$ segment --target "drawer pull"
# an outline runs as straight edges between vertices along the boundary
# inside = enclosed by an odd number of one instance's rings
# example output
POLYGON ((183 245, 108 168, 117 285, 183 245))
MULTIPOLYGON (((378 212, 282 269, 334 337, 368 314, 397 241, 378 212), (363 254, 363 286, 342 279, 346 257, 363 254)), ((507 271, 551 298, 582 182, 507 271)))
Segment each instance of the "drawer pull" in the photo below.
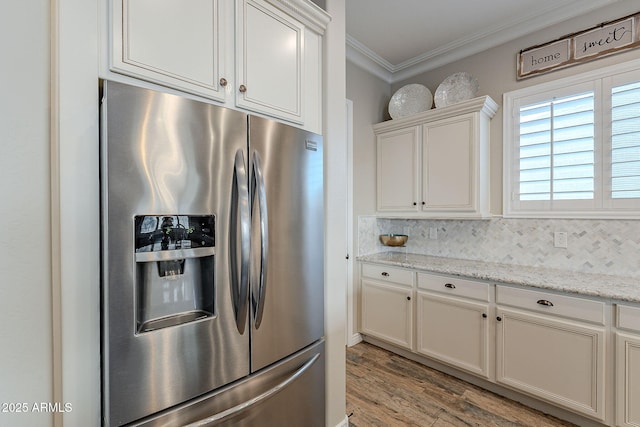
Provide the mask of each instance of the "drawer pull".
POLYGON ((389 275, 389 273, 387 272, 382 272, 381 275, 385 277, 388 277, 389 275))
POLYGON ((547 300, 541 300, 543 299, 539 300, 538 299, 537 304, 538 304, 551 307, 555 305, 551 302, 547 300))
POLYGON ((444 286, 447 288, 451 289, 455 289, 456 288, 454 284, 448 283, 447 282, 444 286))

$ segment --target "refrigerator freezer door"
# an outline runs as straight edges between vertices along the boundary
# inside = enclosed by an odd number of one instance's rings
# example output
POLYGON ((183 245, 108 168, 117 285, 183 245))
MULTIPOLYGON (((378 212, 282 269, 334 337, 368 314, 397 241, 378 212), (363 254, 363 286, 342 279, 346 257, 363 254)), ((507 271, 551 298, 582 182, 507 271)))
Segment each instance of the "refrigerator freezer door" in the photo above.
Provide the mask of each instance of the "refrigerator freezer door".
MULTIPOLYGON (((247 291, 231 289, 231 269, 229 253, 230 243, 235 237, 228 229, 232 215, 233 159, 238 150, 244 150, 246 159, 247 118, 245 114, 171 95, 112 82, 104 82, 104 98, 101 114, 103 289, 103 418, 105 425, 114 426, 125 424, 181 403, 249 375, 249 330, 236 322, 237 312, 242 316, 242 303, 234 309, 231 293, 246 295, 247 291), (186 288, 175 286, 187 277, 175 267, 170 275, 156 275, 162 265, 147 265, 151 260, 136 254, 134 218, 143 214, 152 219, 180 218, 184 215, 201 215, 215 218, 215 245, 207 255, 207 264, 196 277, 209 282, 204 296, 209 295, 204 317, 185 322, 158 322, 160 328, 148 331, 137 327, 137 311, 146 294, 139 288, 140 276, 156 274, 145 286, 155 292, 154 303, 178 301, 186 288)), ((168 255, 185 253, 184 249, 178 249, 174 240, 167 238, 168 255)), ((189 260, 177 259, 172 263, 189 268, 189 260)), ((248 210, 248 190, 245 185, 244 204, 248 210)))
POLYGON ((250 311, 252 330, 251 370, 254 372, 279 360, 320 339, 324 335, 323 220, 323 153, 321 136, 265 119, 249 116, 249 131, 250 187, 252 206, 251 280, 250 311))
POLYGON ((144 420, 133 425, 148 427, 172 427, 176 426, 199 427, 247 427, 262 426, 266 427, 287 426, 325 427, 325 399, 324 390, 325 372, 324 341, 322 340, 313 345, 254 375, 230 386, 144 420))

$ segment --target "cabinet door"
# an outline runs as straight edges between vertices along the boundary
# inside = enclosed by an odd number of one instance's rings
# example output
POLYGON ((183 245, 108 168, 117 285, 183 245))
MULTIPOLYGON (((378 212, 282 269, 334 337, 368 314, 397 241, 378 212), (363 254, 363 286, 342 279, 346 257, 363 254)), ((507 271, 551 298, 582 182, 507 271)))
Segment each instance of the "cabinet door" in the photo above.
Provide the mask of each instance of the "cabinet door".
POLYGON ((303 91, 305 87, 304 56, 304 42, 305 28, 301 23, 292 19, 263 0, 241 0, 238 5, 236 66, 238 90, 236 104, 240 107, 303 124, 303 91))
POLYGON ((618 426, 640 426, 640 336, 616 333, 616 412, 617 410, 616 420, 618 426))
POLYGON ((488 305, 457 298, 446 297, 419 291, 417 295, 417 351, 422 354, 463 369, 486 378, 489 376, 489 367, 488 344, 489 337, 488 318, 488 305))
POLYGON ((361 283, 362 323, 362 332, 399 346, 412 349, 413 345, 413 330, 412 326, 413 318, 412 289, 400 286, 389 285, 363 279, 361 283))
POLYGON ((497 381, 548 401, 554 404, 563 406, 601 421, 605 419, 604 396, 604 360, 605 336, 604 329, 544 316, 539 316, 522 312, 503 309, 497 309, 497 381))
POLYGON ((476 181, 476 162, 474 114, 468 114, 459 117, 437 121, 424 125, 423 130, 423 166, 422 199, 425 203, 422 209, 426 211, 476 211, 475 185, 476 181))
POLYGON ((377 211, 418 211, 420 160, 420 126, 408 128, 377 135, 377 211))
POLYGON ((228 18, 220 15, 222 10, 218 0, 115 0, 113 4, 112 27, 112 52, 110 62, 110 70, 152 82, 218 100, 225 100, 225 89, 220 83, 224 70, 223 63, 226 50, 220 36, 224 34, 223 27, 228 22, 228 18))

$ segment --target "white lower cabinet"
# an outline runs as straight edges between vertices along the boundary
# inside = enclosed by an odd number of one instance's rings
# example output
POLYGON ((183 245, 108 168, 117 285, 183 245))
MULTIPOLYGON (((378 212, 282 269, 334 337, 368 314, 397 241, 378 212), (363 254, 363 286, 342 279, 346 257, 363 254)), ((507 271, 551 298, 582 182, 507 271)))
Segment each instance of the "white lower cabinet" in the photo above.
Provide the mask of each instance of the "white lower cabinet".
POLYGON ((416 330, 417 334, 417 352, 421 354, 488 379, 490 372, 489 343, 489 323, 488 284, 419 273, 418 279, 416 330), (473 300, 470 296, 477 296, 482 300, 473 300))
POLYGON ((617 320, 616 325, 620 330, 615 332, 616 348, 616 417, 617 426, 640 426, 640 307, 632 307, 619 304, 616 308, 617 320))
POLYGON ((616 417, 618 426, 640 426, 640 335, 635 335, 617 332, 616 337, 616 409, 617 415, 616 417))
POLYGON ((605 421, 605 327, 564 317, 581 316, 603 319, 604 305, 594 301, 514 288, 497 286, 496 335, 496 381, 552 403, 601 421, 605 421), (539 314, 523 310, 530 305, 546 310, 549 314, 539 314), (513 304, 514 308, 505 308, 502 304, 513 304))
POLYGON ((363 277, 361 281, 361 332, 407 349, 413 349, 413 320, 414 316, 413 303, 413 272, 394 268, 383 268, 371 265, 363 265, 363 277))
POLYGON ((383 264, 363 263, 361 271, 361 332, 430 359, 470 374, 499 386, 509 395, 508 390, 526 395, 591 420, 589 425, 596 424, 640 427, 640 304, 614 304, 609 300, 521 286, 487 283, 477 279, 392 267, 383 264))

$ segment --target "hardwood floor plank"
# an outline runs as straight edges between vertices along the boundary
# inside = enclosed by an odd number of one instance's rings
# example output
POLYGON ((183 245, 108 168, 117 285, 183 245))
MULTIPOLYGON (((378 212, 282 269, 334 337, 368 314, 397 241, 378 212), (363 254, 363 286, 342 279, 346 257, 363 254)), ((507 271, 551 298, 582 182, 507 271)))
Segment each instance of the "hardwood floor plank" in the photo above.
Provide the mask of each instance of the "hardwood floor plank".
POLYGON ((378 347, 363 342, 347 349, 347 411, 351 427, 391 427, 410 426, 433 427, 491 426, 506 427, 530 426, 541 427, 569 427, 573 425, 487 391, 378 347))

